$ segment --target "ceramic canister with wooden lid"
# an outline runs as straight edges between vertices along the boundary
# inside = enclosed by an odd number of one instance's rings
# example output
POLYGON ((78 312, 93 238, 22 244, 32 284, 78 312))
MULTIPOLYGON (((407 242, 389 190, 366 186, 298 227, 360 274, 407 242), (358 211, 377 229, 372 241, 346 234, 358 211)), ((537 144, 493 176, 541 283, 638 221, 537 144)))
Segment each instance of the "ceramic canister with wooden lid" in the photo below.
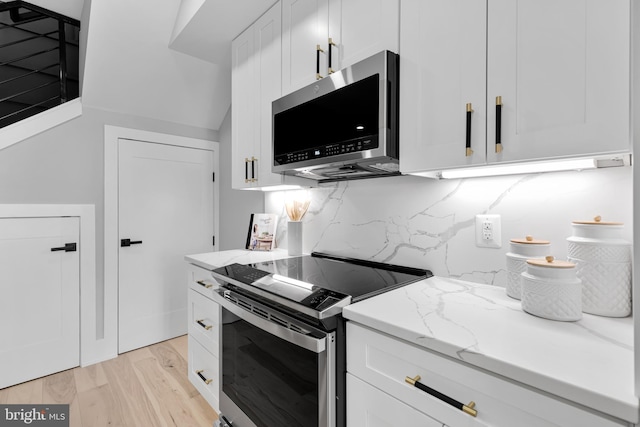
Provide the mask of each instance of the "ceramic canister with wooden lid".
POLYGON ((522 309, 527 313, 548 319, 562 321, 576 321, 582 318, 581 280, 577 278, 575 264, 567 261, 555 260, 552 256, 548 256, 544 259, 531 259, 527 261, 527 271, 522 273, 522 309))
POLYGON ((525 272, 527 268, 527 259, 538 258, 543 259, 550 251, 550 242, 547 240, 535 239, 529 235, 523 239, 517 238, 510 240, 510 252, 506 253, 507 263, 507 281, 506 292, 508 296, 520 300, 521 298, 521 273, 525 272))
POLYGON ((576 221, 572 223, 573 235, 567 239, 568 243, 568 259, 577 265, 577 277, 581 279, 583 286, 582 299, 584 312, 603 316, 616 317, 625 317, 631 314, 631 276, 632 266, 631 243, 623 238, 623 224, 619 222, 612 222, 602 221, 601 217, 597 216, 591 221, 576 221))

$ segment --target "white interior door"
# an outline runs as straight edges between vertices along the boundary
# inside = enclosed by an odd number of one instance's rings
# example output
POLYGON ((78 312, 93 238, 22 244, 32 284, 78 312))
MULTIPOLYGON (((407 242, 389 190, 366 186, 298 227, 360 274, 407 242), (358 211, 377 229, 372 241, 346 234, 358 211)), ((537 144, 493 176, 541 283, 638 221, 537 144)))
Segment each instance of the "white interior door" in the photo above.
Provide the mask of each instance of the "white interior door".
POLYGON ((187 333, 187 291, 184 281, 184 255, 191 253, 211 252, 214 229, 213 206, 213 151, 129 140, 119 138, 119 237, 121 244, 119 251, 118 291, 119 309, 119 353, 127 351, 187 333), (130 245, 123 243, 124 239, 130 239, 130 245))
POLYGON ((79 284, 79 219, 75 217, 46 217, 42 218, 0 218, 0 310, 0 389, 15 384, 78 366, 80 353, 79 304, 80 289, 79 284), (70 245, 63 249, 68 244, 76 244, 75 249, 70 245))

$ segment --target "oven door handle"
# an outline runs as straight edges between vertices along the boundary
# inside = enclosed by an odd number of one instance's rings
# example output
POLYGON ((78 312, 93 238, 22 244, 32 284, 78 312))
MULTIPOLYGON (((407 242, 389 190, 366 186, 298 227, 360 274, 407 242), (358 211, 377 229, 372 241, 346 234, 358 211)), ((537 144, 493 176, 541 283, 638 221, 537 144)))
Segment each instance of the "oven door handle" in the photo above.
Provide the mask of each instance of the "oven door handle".
POLYGON ((327 351, 327 338, 315 338, 287 328, 250 312, 228 301, 221 295, 215 291, 212 296, 217 303, 240 318, 244 320, 258 328, 293 344, 319 354, 327 351))

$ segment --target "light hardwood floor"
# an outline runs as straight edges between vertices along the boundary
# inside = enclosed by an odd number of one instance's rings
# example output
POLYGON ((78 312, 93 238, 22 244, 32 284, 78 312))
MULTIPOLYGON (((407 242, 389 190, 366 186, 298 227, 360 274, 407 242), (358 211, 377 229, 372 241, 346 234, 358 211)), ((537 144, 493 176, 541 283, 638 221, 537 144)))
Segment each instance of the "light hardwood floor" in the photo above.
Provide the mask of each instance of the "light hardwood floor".
POLYGON ((112 426, 145 427, 167 426, 190 427, 211 426, 218 416, 188 380, 187 359, 187 335, 119 355, 117 358, 83 368, 79 367, 0 390, 0 404, 70 404, 70 427, 95 427, 112 426))

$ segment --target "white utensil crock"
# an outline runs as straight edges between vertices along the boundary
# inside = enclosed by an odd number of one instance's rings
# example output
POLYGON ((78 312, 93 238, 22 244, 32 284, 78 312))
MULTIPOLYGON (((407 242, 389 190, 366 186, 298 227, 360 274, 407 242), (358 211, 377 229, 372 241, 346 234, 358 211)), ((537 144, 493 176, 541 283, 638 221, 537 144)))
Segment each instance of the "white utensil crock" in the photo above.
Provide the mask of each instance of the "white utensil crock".
POLYGON ((288 221, 287 227, 288 241, 287 239, 288 254, 293 256, 297 256, 302 255, 302 221, 288 221))

